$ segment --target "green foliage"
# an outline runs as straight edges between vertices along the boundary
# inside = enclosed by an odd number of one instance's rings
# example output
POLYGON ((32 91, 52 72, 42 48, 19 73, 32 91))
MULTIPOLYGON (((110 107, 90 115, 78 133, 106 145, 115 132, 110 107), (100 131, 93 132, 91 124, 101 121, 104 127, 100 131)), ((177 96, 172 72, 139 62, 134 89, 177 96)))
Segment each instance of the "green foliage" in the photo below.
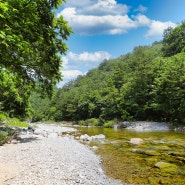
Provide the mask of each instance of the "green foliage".
POLYGON ((89 118, 91 119, 87 119, 86 121, 88 125, 93 126, 101 126, 101 123, 99 119, 93 118, 89 118))
POLYGON ((30 93, 29 92, 30 88, 28 85, 24 85, 22 80, 17 77, 11 73, 7 70, 0 70, 0 92, 1 90, 0 99, 1 106, 0 107, 0 111, 5 112, 10 116, 12 117, 15 116, 24 116, 29 114, 30 105, 29 101, 29 97, 30 93))
POLYGON ((13 138, 17 137, 17 133, 15 129, 8 127, 0 127, 0 145, 2 145, 8 141, 9 140, 13 138))
POLYGON ((64 0, 54 0, 50 1, 44 0, 5 0, 0 2, 0 56, 1 60, 0 67, 0 111, 5 112, 11 117, 18 117, 29 116, 31 109, 29 101, 30 93, 34 90, 39 90, 42 96, 51 95, 55 86, 62 77, 60 70, 62 64, 61 55, 66 53, 68 48, 65 42, 72 32, 72 31, 62 16, 56 17, 54 10, 61 6, 64 0))
POLYGON ((166 29, 164 33, 163 44, 163 49, 162 47, 163 54, 164 56, 169 57, 174 55, 185 51, 185 21, 182 21, 182 23, 176 27, 174 28, 170 28, 166 29))
POLYGON ((29 125, 27 122, 20 121, 19 119, 15 118, 8 118, 6 122, 6 126, 17 127, 27 128, 29 125))
POLYGON ((32 92, 30 99, 30 102, 33 110, 32 113, 31 118, 32 116, 32 121, 35 122, 39 121, 46 120, 48 115, 47 114, 47 113, 50 108, 50 101, 51 101, 48 97, 42 98, 40 94, 35 92, 32 92))
POLYGON ((153 105, 163 119, 169 121, 181 122, 184 123, 185 121, 185 102, 184 98, 185 90, 185 53, 181 53, 176 55, 168 58, 162 59, 160 59, 160 68, 158 72, 158 76, 155 80, 154 83, 153 92, 155 96, 155 102, 157 102, 158 103, 153 105))
POLYGON ((2 122, 6 121, 7 118, 5 114, 1 113, 0 114, 0 122, 2 122))
POLYGON ((113 127, 115 123, 115 121, 113 120, 109 121, 108 121, 103 124, 103 127, 108 128, 113 128, 113 127))
POLYGON ((0 146, 5 143, 8 139, 8 133, 4 131, 1 130, 1 127, 0 129, 0 146))
MULTIPOLYGON (((57 121, 74 121, 82 125, 88 125, 110 127, 114 124, 114 119, 118 120, 140 120, 163 121, 185 123, 185 101, 184 97, 185 91, 185 54, 182 48, 181 52, 169 57, 164 57, 164 47, 166 47, 163 40, 163 42, 156 42, 149 46, 141 46, 135 47, 133 51, 116 59, 103 62, 98 68, 90 70, 85 76, 80 76, 75 80, 68 83, 62 88, 58 90, 46 107, 42 106, 41 109, 42 110, 41 114, 46 119, 53 119, 57 121)), ((166 35, 171 34, 171 28, 166 35)))
POLYGON ((81 126, 88 126, 88 123, 86 121, 82 120, 78 121, 78 124, 81 126))
POLYGON ((0 48, 1 52, 0 56, 1 60, 1 68, 9 69, 13 73, 23 80, 25 84, 30 84, 33 86, 35 81, 37 81, 42 90, 50 94, 53 87, 61 78, 60 68, 61 66, 61 58, 58 54, 64 54, 67 50, 67 46, 64 42, 64 40, 67 40, 69 36, 72 31, 68 26, 67 22, 61 17, 56 18, 55 14, 53 10, 57 8, 62 4, 62 0, 45 1, 41 0, 32 1, 18 0, 6 0, 0 3, 1 14, 0 15, 0 48))

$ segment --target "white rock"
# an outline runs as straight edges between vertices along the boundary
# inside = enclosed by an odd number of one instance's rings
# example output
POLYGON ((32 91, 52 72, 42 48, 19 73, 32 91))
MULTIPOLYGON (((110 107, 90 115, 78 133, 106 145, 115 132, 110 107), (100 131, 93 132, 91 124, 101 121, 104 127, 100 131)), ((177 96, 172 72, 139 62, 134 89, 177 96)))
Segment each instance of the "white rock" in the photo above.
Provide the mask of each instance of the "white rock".
POLYGON ((18 140, 14 139, 10 142, 13 144, 17 144, 18 142, 18 140))
POLYGON ((144 142, 144 140, 140 138, 131 138, 130 141, 131 145, 132 144, 138 145, 144 142))
POLYGON ((92 138, 86 134, 80 136, 80 140, 84 141, 88 141, 92 140, 92 138))
POLYGON ((92 135, 92 139, 105 139, 105 135, 101 134, 93 136, 92 135))

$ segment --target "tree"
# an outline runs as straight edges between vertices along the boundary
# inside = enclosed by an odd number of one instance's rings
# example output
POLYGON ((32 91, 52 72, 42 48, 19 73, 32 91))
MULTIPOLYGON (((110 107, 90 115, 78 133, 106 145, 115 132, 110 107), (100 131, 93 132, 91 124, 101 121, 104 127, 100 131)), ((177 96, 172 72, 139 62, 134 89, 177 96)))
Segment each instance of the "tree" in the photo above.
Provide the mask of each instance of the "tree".
POLYGON ((169 27, 164 31, 163 40, 163 46, 162 48, 163 54, 165 57, 169 57, 182 52, 185 51, 185 22, 184 20, 181 24, 174 28, 169 27))
POLYGON ((28 114, 30 107, 29 98, 30 94, 29 89, 31 87, 23 85, 23 80, 22 80, 18 78, 8 71, 6 70, 0 70, 0 106, 0 111, 8 113, 9 116, 24 116, 28 114))
POLYGON ((30 85, 33 89, 36 83, 41 87, 42 91, 48 94, 51 94, 52 88, 61 78, 60 68, 62 63, 61 59, 60 54, 64 54, 67 50, 67 46, 64 42, 64 40, 67 40, 72 31, 68 26, 67 22, 61 17, 56 18, 54 11, 60 5, 62 5, 63 0, 5 0, 0 2, 0 56, 1 60, 0 65, 0 69, 7 69, 13 74, 23 80, 23 84, 30 85))
POLYGON ((184 97, 185 91, 185 52, 184 54, 183 52, 178 54, 171 57, 165 58, 160 59, 161 66, 155 79, 154 84, 153 92, 155 95, 156 109, 160 114, 160 115, 163 120, 172 121, 177 121, 183 123, 185 122, 185 101, 184 97))

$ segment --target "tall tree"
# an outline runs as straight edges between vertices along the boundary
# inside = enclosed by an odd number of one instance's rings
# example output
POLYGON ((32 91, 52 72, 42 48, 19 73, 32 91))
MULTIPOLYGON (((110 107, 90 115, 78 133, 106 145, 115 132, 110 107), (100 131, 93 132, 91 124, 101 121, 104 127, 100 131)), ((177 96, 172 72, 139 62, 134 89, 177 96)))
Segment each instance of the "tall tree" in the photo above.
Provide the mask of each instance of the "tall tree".
POLYGON ((24 84, 34 87, 36 82, 41 88, 43 92, 50 94, 53 87, 61 78, 60 68, 62 63, 61 59, 60 54, 64 54, 67 50, 67 46, 64 41, 67 40, 72 31, 69 27, 67 23, 62 16, 57 18, 54 13, 54 9, 58 8, 58 6, 62 5, 63 0, 4 0, 0 2, 0 52, 0 70, 8 69, 11 72, 16 76, 23 80, 24 84))

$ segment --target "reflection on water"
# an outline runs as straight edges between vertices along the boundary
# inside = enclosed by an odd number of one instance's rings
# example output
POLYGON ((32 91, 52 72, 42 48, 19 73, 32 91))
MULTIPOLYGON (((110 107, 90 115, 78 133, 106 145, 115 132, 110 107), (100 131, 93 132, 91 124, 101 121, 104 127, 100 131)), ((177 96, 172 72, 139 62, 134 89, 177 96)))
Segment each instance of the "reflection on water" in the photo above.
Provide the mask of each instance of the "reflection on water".
POLYGON ((139 132, 129 131, 124 129, 120 130, 116 130, 108 128, 84 127, 79 127, 80 134, 87 134, 90 136, 94 135, 103 134, 106 136, 106 141, 102 142, 91 142, 90 144, 91 146, 95 145, 99 147, 97 154, 101 155, 103 163, 102 163, 106 173, 113 178, 120 179, 124 182, 138 184, 150 184, 154 185, 158 184, 181 185, 185 184, 185 133, 167 132, 139 132), (139 145, 134 145, 130 143, 130 138, 140 138, 145 141, 139 145))

